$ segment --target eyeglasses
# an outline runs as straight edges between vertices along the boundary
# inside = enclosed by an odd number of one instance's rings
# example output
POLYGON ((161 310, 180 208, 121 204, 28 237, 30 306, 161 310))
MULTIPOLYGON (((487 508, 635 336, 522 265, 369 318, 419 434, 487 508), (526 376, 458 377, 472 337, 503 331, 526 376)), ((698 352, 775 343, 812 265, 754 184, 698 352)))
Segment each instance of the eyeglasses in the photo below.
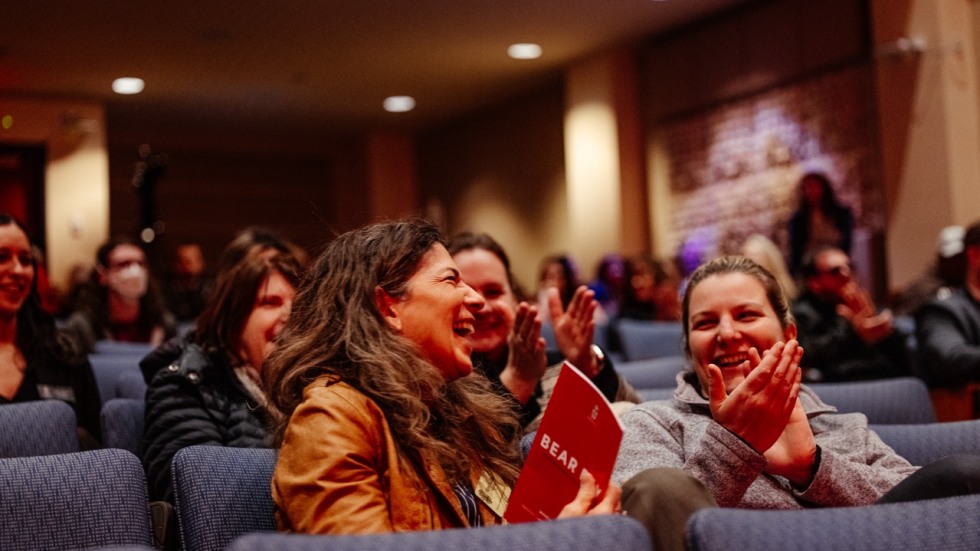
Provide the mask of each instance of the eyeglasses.
POLYGON ((820 270, 820 274, 828 275, 836 278, 849 277, 852 275, 853 271, 852 266, 845 264, 846 265, 835 266, 828 268, 820 270))

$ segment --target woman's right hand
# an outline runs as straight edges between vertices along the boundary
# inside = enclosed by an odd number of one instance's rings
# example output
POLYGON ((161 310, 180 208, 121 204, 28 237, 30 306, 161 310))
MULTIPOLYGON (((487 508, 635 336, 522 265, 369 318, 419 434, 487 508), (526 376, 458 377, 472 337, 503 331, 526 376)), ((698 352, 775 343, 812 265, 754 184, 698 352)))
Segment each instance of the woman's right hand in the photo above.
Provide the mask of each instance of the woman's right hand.
POLYGON ((541 335, 542 323, 537 314, 537 307, 521 302, 517 307, 514 324, 508 336, 508 359, 507 364, 501 374, 501 381, 521 403, 526 403, 533 394, 535 388, 547 368, 546 341, 541 335))
POLYGON ((714 420, 739 437, 760 453, 765 453, 779 438, 785 430, 796 405, 800 388, 802 372, 799 366, 803 351, 795 339, 785 344, 779 341, 760 358, 757 349, 749 349, 749 359, 741 366, 746 376, 731 393, 727 393, 721 370, 717 365, 709 364, 709 402, 714 420))
POLYGON ((580 477, 580 487, 575 497, 562 509, 557 518, 568 518, 587 515, 612 514, 621 514, 621 489, 617 484, 610 482, 601 500, 595 503, 598 492, 598 487, 594 478, 586 469, 582 469, 580 477))

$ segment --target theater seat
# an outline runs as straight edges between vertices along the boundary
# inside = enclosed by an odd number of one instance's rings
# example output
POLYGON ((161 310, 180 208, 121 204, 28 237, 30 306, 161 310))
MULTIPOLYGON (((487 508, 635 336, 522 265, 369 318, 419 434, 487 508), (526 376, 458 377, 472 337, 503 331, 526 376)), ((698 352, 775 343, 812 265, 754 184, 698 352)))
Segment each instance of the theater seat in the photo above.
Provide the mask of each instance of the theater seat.
POLYGON ((617 333, 625 360, 629 361, 682 355, 682 325, 678 322, 662 322, 621 319, 615 323, 614 329, 617 333))
POLYGON ((172 482, 181 546, 184 551, 222 551, 238 536, 255 531, 275 531, 276 527, 271 490, 271 481, 277 458, 277 451, 272 449, 253 449, 198 445, 181 449, 174 456, 172 467, 172 482))
POLYGON ((947 455, 962 453, 980 455, 980 420, 972 420, 958 422, 898 425, 890 424, 871 425, 870 428, 900 455, 914 465, 924 465, 947 455))
POLYGON ((813 509, 783 511, 712 508, 700 510, 691 517, 688 526, 688 549, 695 551, 765 551, 779 549, 817 551, 834 551, 859 550, 864 551, 980 549, 980 496, 975 495, 914 502, 856 507, 813 509))
POLYGON ((104 447, 124 449, 138 455, 143 436, 144 412, 145 402, 141 399, 116 398, 108 401, 103 406, 101 412, 101 422, 104 447))
POLYGON ((18 457, 67 453, 79 451, 76 416, 73 408, 65 402, 58 400, 41 400, 0 405, 0 457, 18 457))
POLYGON ((41 456, 0 459, 0 547, 6 551, 103 548, 123 545, 151 547, 153 543, 145 477, 139 459, 124 450, 104 449, 84 452, 41 456))
POLYGON ((818 383, 809 385, 825 403, 835 406, 842 413, 860 412, 867 416, 869 423, 880 424, 900 424, 931 423, 937 421, 927 387, 922 380, 912 377, 901 377, 886 379, 837 383, 818 383))
POLYGON ((493 551, 540 551, 544 550, 577 551, 593 551, 605 549, 620 551, 651 551, 651 544, 645 528, 635 520, 620 515, 596 516, 479 528, 353 536, 321 536, 278 534, 248 534, 237 539, 229 546, 228 551, 262 551, 273 549, 280 551, 454 551, 468 550, 493 551))

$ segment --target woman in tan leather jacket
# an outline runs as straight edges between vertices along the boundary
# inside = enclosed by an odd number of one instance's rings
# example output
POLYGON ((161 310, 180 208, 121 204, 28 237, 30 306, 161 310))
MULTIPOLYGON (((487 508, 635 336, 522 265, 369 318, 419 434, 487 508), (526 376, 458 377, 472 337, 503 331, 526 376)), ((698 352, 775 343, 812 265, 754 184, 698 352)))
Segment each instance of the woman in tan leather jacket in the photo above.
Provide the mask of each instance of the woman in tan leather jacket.
MULTIPOLYGON (((468 336, 473 330, 474 312, 483 306, 483 299, 463 282, 438 229, 425 221, 407 220, 373 225, 342 235, 328 245, 294 299, 292 314, 263 372, 272 403, 285 414, 275 436, 282 446, 272 484, 280 529, 306 533, 364 533, 476 526, 499 523, 519 467, 519 426, 511 403, 497 395, 484 377, 472 374, 468 336)), ((613 485, 598 501, 594 481, 584 479, 580 493, 565 509, 564 515, 612 512, 619 509, 619 489, 613 485)))

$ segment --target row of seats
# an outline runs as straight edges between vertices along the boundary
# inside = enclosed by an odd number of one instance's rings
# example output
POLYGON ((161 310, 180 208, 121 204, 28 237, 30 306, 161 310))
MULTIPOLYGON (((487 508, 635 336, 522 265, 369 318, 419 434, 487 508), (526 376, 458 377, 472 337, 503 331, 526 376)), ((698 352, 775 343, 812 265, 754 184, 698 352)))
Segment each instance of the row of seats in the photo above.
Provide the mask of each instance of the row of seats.
POLYGON ((139 369, 139 362, 148 354, 153 351, 154 346, 146 343, 132 343, 103 340, 96 342, 93 352, 88 356, 99 391, 102 402, 105 403, 114 398, 130 398, 143 400, 145 394, 146 384, 139 369))
MULTIPOLYGON (((308 549, 401 551, 441 549, 454 550, 468 546, 497 551, 536 550, 555 546, 571 551, 591 551, 608 546, 624 550, 649 551, 650 542, 643 526, 624 516, 585 517, 555 522, 423 533, 357 536, 303 536, 276 534, 270 483, 277 456, 275 450, 195 446, 180 450, 173 461, 174 493, 181 548, 187 551, 241 551, 265 549, 304 550, 308 549)), ((0 459, 0 545, 4 550, 107 549, 153 549, 154 540, 145 479, 139 459, 125 450, 104 449, 92 451, 51 455, 0 459)))
MULTIPOLYGON (((174 489, 181 548, 190 551, 279 549, 286 551, 321 549, 397 551, 470 548, 513 551, 549 548, 588 551, 596 549, 649 550, 651 545, 643 526, 624 516, 607 516, 464 530, 361 536, 304 536, 276 534, 269 485, 276 459, 276 450, 193 446, 179 451, 174 460, 174 489)), ((104 548, 120 545, 149 550, 153 543, 142 468, 134 455, 122 450, 105 450, 33 457, 0 459, 0 530, 4 549, 104 548)), ((696 551, 787 549, 839 550, 844 549, 980 549, 980 522, 977 518, 980 496, 965 496, 938 500, 864 507, 815 509, 792 511, 755 511, 718 508, 698 511, 688 526, 690 548, 696 551)), ((926 433, 938 427, 958 426, 957 430, 971 433, 972 452, 979 452, 980 420, 959 423, 906 426, 908 441, 928 440, 921 448, 935 455, 949 451, 926 433)))

